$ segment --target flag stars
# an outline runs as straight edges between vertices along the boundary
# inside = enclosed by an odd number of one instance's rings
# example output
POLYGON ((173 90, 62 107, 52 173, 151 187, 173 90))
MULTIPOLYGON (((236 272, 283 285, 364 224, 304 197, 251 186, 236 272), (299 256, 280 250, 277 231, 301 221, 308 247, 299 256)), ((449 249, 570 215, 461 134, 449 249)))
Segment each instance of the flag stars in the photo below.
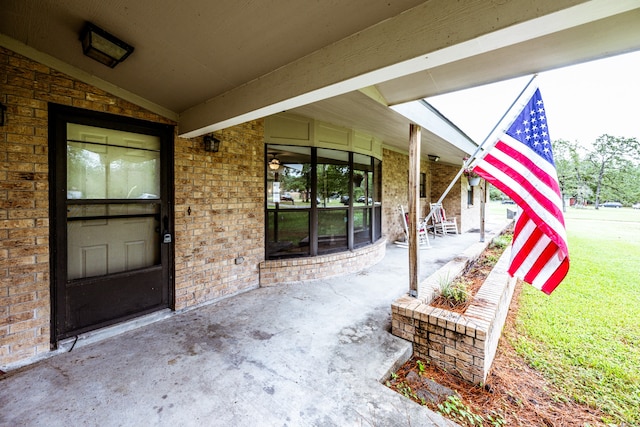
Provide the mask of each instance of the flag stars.
POLYGON ((543 148, 549 144, 550 139, 546 120, 544 104, 538 94, 536 93, 524 107, 516 118, 505 132, 517 140, 527 145, 543 157, 551 157, 552 153, 548 156, 543 153, 543 148))

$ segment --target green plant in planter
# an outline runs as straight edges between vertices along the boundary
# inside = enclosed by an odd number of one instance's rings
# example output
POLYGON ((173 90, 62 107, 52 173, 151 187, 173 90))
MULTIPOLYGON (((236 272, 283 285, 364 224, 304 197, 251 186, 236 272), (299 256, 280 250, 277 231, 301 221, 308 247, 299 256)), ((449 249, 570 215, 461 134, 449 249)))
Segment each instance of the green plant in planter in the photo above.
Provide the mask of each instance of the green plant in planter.
POLYGON ((513 237, 512 234, 500 234, 502 235, 496 237, 491 244, 491 247, 502 249, 506 248, 511 242, 513 237))
POLYGON ((460 279, 452 282, 447 280, 440 283, 439 295, 443 298, 449 301, 450 305, 457 305, 466 302, 469 297, 468 288, 467 282, 463 279, 460 279))

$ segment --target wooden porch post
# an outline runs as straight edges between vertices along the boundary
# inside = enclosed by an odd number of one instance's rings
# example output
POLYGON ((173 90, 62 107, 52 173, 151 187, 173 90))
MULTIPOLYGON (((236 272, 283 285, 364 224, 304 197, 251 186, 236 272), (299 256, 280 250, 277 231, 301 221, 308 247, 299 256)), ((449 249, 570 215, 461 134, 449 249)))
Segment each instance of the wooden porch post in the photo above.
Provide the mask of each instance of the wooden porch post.
POLYGON ((409 219, 408 224, 409 244, 408 248, 409 258, 409 282, 410 287, 409 294, 414 297, 418 297, 419 267, 419 243, 417 225, 417 219, 419 208, 419 187, 420 165, 420 153, 421 127, 414 124, 410 124, 409 159, 409 174, 408 211, 409 219))

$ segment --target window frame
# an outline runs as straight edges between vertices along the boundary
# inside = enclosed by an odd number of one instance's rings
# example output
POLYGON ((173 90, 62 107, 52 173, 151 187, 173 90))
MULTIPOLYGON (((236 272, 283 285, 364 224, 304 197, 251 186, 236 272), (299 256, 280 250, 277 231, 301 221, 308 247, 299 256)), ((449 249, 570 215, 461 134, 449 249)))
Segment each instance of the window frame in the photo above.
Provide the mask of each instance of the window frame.
MULTIPOLYGON (((283 206, 279 203, 274 203, 269 200, 269 187, 275 177, 270 177, 269 162, 278 149, 290 147, 300 150, 302 146, 288 146, 280 144, 265 144, 265 189, 264 198, 265 220, 265 259, 269 260, 298 257, 312 257, 326 255, 332 253, 349 251, 372 244, 381 238, 381 234, 378 229, 380 224, 381 206, 381 161, 372 156, 343 150, 331 149, 320 147, 303 147, 311 150, 311 163, 309 168, 311 197, 310 204, 296 207, 294 202, 291 206, 283 206), (322 206, 318 203, 319 179, 319 165, 318 154, 319 150, 330 150, 348 155, 348 179, 346 183, 347 194, 339 195, 348 197, 348 203, 343 203, 343 206, 322 206), (308 232, 309 240, 309 252, 304 252, 271 250, 278 247, 279 239, 274 236, 273 229, 280 229, 280 225, 274 223, 272 230, 270 222, 274 215, 277 223, 277 212, 293 212, 303 210, 309 212, 309 228, 308 232), (323 212, 335 212, 339 210, 346 210, 346 244, 338 244, 333 248, 322 245, 319 227, 319 222, 323 212), (356 155, 361 161, 365 155, 369 164, 358 164, 359 170, 365 169, 369 178, 365 186, 365 200, 364 205, 354 204, 354 159, 356 155), (356 240, 354 224, 356 212, 361 213, 366 222, 358 231, 364 230, 365 235, 360 235, 356 240)), ((281 188, 281 193, 287 192, 287 188, 281 188)))

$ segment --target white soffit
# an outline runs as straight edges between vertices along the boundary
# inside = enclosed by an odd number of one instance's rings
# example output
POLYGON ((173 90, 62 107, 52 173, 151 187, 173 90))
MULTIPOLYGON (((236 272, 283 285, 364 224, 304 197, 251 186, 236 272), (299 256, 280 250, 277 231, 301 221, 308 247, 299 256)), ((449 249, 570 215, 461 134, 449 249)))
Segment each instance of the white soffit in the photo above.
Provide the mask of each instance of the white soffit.
POLYGON ((459 149, 468 154, 473 154, 479 145, 443 116, 434 108, 425 101, 421 100, 397 105, 389 107, 409 120, 425 129, 459 149))

